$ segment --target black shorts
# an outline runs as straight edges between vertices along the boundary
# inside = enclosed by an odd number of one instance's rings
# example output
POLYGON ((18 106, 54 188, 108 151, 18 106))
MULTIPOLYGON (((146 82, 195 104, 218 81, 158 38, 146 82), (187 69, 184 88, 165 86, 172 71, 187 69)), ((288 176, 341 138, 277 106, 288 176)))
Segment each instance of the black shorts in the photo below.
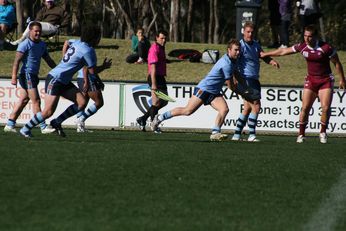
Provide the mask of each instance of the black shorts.
POLYGON ((193 95, 202 100, 204 105, 210 105, 213 100, 217 97, 223 96, 220 94, 222 93, 214 94, 207 91, 204 91, 197 87, 195 87, 193 95))
MULTIPOLYGON (((88 81, 89 85, 87 92, 90 92, 101 91, 101 87, 96 83, 98 82, 92 79, 93 78, 88 77, 88 81)), ((84 82, 84 78, 77 78, 77 84, 81 92, 82 91, 83 91, 84 82)))
POLYGON ((18 79, 19 81, 20 86, 24 89, 30 89, 37 88, 39 81, 38 75, 36 74, 26 73, 22 73, 24 74, 20 74, 18 79))
POLYGON ((48 75, 45 82, 45 93, 49 95, 53 95, 58 96, 62 95, 63 93, 70 90, 71 89, 75 89, 78 91, 79 91, 77 87, 71 82, 70 82, 66 85, 62 83, 57 81, 50 75, 48 75))
MULTIPOLYGON (((162 91, 166 91, 167 93, 167 86, 165 76, 156 75, 156 79, 157 89, 162 91)), ((151 77, 151 75, 148 75, 147 80, 148 83, 151 89, 152 84, 151 77)))

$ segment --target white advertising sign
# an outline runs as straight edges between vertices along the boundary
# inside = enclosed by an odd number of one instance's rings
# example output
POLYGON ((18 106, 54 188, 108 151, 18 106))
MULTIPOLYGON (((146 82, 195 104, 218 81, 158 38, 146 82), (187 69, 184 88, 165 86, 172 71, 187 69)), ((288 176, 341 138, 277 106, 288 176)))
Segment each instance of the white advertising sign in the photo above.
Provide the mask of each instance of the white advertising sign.
MULTIPOLYGON (((287 132, 297 132, 299 125, 299 113, 301 108, 302 88, 270 87, 262 87, 262 106, 258 121, 257 131, 264 131, 287 132)), ((125 117, 125 126, 136 126, 136 118, 142 115, 144 111, 148 109, 151 104, 150 97, 150 91, 146 84, 127 84, 125 90, 126 94, 125 101, 126 108, 124 113, 125 117)), ((192 128, 211 129, 214 124, 214 121, 217 114, 215 110, 209 106, 203 106, 190 116, 180 116, 163 122, 161 126, 169 128, 192 128)), ((336 91, 331 109, 331 117, 328 132, 333 133, 346 133, 346 92, 342 91, 336 91)), ((234 129, 237 119, 243 108, 243 102, 241 97, 226 88, 223 88, 223 94, 228 104, 230 110, 225 120, 223 129, 234 129)), ((165 107, 161 109, 159 113, 162 113, 175 107, 185 106, 193 93, 194 85, 173 84, 168 86, 168 91, 170 96, 176 99, 176 102, 170 103, 165 107)), ((307 132, 319 132, 320 126, 320 103, 316 100, 310 113, 309 122, 307 128, 307 132)))
MULTIPOLYGON (((104 99, 104 106, 94 115, 86 121, 86 126, 107 128, 122 127, 137 127, 136 118, 143 115, 151 105, 150 95, 151 93, 147 84, 139 83, 112 83, 106 82, 105 90, 103 91, 104 99)), ((302 103, 302 89, 289 87, 262 87, 262 106, 258 121, 257 131, 293 132, 297 132, 299 125, 299 115, 302 103)), ((217 112, 211 106, 200 106, 202 107, 190 116, 182 116, 173 118, 162 123, 163 128, 175 128, 182 129, 186 128, 201 129, 212 129, 217 112)), ((331 108, 331 114, 328 133, 341 133, 346 134, 346 92, 336 90, 331 108)), ((5 124, 19 97, 19 89, 10 84, 10 79, 0 79, 0 123, 5 124)), ((170 103, 159 111, 159 114, 174 108, 185 106, 192 95, 195 86, 186 84, 168 84, 168 92, 170 96, 176 99, 176 102, 170 103)), ((226 88, 223 88, 223 93, 229 108, 229 112, 224 123, 223 129, 232 130, 235 128, 236 121, 243 108, 243 102, 241 97, 226 88)), ((316 100, 310 113, 309 122, 307 128, 307 132, 319 132, 320 126, 320 103, 316 100)), ((25 124, 32 116, 32 104, 30 101, 16 122, 19 124, 25 124)), ((72 103, 65 99, 61 99, 55 113, 51 118, 56 117, 72 103)), ((39 92, 44 100, 44 80, 40 81, 39 88, 39 92)), ((74 126, 75 117, 66 120, 63 125, 67 125, 74 126)), ((42 99, 42 109, 44 106, 44 101, 42 99)))
MULTIPOLYGON (((119 84, 113 83, 105 83, 105 90, 103 91, 104 101, 104 106, 94 115, 86 120, 86 126, 105 127, 117 127, 119 122, 119 84)), ((15 88, 15 86, 11 85, 10 80, 6 79, 0 79, 0 123, 5 124, 9 116, 19 99, 20 93, 20 88, 15 88)), ((32 108, 32 104, 30 100, 17 120, 17 124, 24 124, 29 121, 33 115, 32 108)), ((57 108, 53 116, 48 119, 47 122, 56 117, 65 110, 68 106, 72 104, 71 101, 65 99, 61 97, 57 108)), ((43 80, 41 80, 38 86, 41 97, 41 108, 44 109, 44 86, 45 84, 43 80)), ((74 126, 75 117, 71 117, 64 122, 63 125, 74 126)), ((88 106, 94 102, 90 99, 88 106)))

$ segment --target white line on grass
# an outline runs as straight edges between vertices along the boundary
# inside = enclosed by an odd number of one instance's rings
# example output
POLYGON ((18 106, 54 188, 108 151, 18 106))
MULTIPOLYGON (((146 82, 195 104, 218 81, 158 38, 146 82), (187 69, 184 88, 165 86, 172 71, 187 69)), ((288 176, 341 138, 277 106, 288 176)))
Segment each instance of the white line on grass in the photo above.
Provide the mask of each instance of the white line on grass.
POLYGON ((338 218, 343 215, 343 213, 346 209, 346 170, 344 170, 340 176, 338 181, 331 189, 328 196, 325 200, 320 206, 318 210, 311 218, 308 223, 304 225, 303 231, 329 231, 334 230, 336 223, 337 225, 338 218))

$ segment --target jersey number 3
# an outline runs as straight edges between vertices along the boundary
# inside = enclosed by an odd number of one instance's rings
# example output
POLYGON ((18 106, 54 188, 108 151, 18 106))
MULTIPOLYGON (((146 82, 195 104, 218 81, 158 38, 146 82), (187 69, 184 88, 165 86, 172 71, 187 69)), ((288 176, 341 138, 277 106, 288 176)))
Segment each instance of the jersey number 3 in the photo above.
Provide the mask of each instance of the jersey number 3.
POLYGON ((75 47, 70 47, 65 54, 63 58, 63 60, 65 63, 69 61, 71 57, 75 52, 75 47))

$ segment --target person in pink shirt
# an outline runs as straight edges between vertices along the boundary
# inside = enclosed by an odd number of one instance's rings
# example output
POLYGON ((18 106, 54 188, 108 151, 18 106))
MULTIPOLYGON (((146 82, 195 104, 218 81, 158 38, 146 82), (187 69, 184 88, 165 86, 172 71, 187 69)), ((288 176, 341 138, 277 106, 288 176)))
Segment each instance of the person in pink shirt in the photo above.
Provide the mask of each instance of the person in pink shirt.
MULTIPOLYGON (((151 90, 152 105, 144 115, 140 117, 136 120, 139 125, 141 130, 145 132, 146 121, 150 116, 152 122, 154 118, 158 113, 159 109, 167 105, 167 101, 160 99, 156 96, 155 91, 158 90, 166 94, 167 94, 166 75, 166 61, 165 46, 167 34, 165 31, 159 31, 156 35, 156 40, 151 46, 148 53, 148 76, 147 80, 151 90)), ((152 131, 156 133, 161 133, 160 129, 158 128, 152 131)))
POLYGON ((332 101, 334 84, 335 80, 329 63, 332 62, 339 77, 340 75, 339 88, 345 90, 345 77, 342 65, 335 49, 327 43, 318 39, 318 33, 316 28, 313 25, 305 27, 304 32, 304 43, 296 44, 291 47, 278 49, 273 51, 263 53, 260 57, 273 56, 280 56, 292 54, 300 52, 306 60, 307 64, 307 75, 305 79, 302 102, 302 108, 300 113, 299 124, 300 124, 299 133, 297 140, 297 143, 303 143, 305 140, 305 131, 308 121, 309 113, 312 106, 317 97, 318 97, 321 103, 321 117, 320 121, 321 125, 319 138, 321 143, 327 143, 327 137, 326 132, 329 121, 330 113, 330 108, 332 101))

